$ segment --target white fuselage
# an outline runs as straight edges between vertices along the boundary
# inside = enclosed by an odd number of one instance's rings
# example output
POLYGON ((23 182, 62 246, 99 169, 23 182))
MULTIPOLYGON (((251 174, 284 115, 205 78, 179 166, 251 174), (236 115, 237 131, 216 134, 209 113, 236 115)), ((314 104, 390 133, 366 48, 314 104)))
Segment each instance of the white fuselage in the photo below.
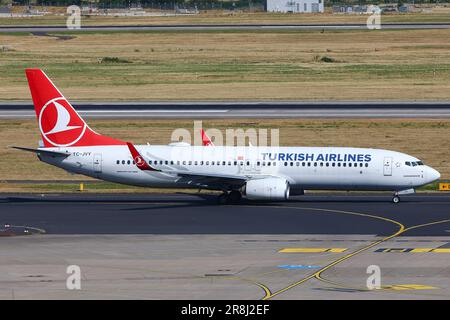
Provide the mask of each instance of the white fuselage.
MULTIPOLYGON (((432 168, 421 164, 418 159, 402 153, 378 149, 327 147, 210 147, 177 145, 159 146, 145 145, 135 146, 138 151, 153 168, 165 171, 141 171, 134 163, 127 145, 121 146, 105 146, 50 148, 49 150, 69 152, 70 156, 63 158, 40 155, 40 160, 72 172, 108 181, 137 186, 177 188, 192 187, 199 188, 199 184, 193 185, 185 179, 181 179, 177 174, 170 174, 171 170, 188 174, 223 175, 230 175, 253 179, 272 176, 287 179, 292 189, 361 190, 390 190, 397 191, 409 189, 424 185, 439 178, 439 173, 432 168)), ((206 185, 200 187, 210 189, 223 189, 216 185, 206 185)))

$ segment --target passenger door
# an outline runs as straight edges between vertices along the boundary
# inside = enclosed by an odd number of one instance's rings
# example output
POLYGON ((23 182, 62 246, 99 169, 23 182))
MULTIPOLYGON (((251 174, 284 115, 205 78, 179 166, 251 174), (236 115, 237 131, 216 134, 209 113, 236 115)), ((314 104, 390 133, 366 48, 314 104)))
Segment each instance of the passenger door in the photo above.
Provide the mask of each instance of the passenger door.
POLYGON ((94 154, 93 163, 93 168, 95 173, 102 173, 102 154, 96 153, 98 154, 94 154))
POLYGON ((383 168, 383 172, 384 176, 392 176, 392 163, 393 161, 392 157, 385 157, 384 159, 383 168))

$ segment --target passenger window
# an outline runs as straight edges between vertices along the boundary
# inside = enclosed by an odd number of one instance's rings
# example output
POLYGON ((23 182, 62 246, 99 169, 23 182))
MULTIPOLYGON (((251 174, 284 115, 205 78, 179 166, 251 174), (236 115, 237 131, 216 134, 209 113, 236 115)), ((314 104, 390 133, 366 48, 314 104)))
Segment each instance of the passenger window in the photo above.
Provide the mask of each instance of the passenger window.
POLYGON ((247 166, 250 166, 250 162, 248 160, 246 163, 247 166))
POLYGON ((271 162, 268 162, 267 165, 270 166, 271 166, 271 162))
POLYGON ((346 167, 346 163, 341 164, 344 166, 342 167, 346 167))
POLYGON ((360 163, 360 167, 363 167, 363 163, 360 163))
POLYGON ((367 163, 365 163, 365 167, 368 167, 370 165, 367 163))
POLYGON ((211 165, 215 165, 215 161, 213 161, 212 160, 211 165))
POLYGON ((332 167, 336 167, 334 166, 336 165, 333 161, 332 166, 332 167))
POLYGON ((195 161, 194 164, 196 167, 198 165, 198 161, 195 161))
POLYGON ((308 161, 308 167, 312 166, 311 165, 310 161, 309 163, 308 161))
POLYGON ((174 165, 174 161, 170 161, 170 164, 173 165, 174 165))
POLYGON ((286 162, 284 162, 284 166, 287 166, 289 164, 286 162))
POLYGON ((326 163, 326 167, 329 167, 329 163, 326 163))
POLYGON ((352 167, 352 163, 349 163, 349 167, 352 167))
POLYGON ((131 162, 130 161, 129 159, 127 162, 127 163, 129 166, 131 162))
POLYGON ((206 161, 205 164, 208 165, 209 165, 209 161, 206 161))
POLYGON ((124 165, 125 164, 125 160, 122 160, 122 164, 124 165))
POLYGON ((237 161, 234 161, 234 165, 236 166, 237 165, 237 161))
POLYGON ((317 167, 317 162, 315 162, 314 165, 314 167, 317 167))
POLYGON ((183 161, 182 164, 185 165, 186 165, 186 161, 183 161))
POLYGON ((340 167, 341 167, 341 163, 338 163, 337 166, 340 167))
POLYGON ((323 163, 321 161, 320 166, 323 167, 323 163))
POLYGON ((192 165, 192 161, 189 161, 188 164, 190 167, 192 165))
POLYGON ((292 162, 290 162, 290 166, 292 167, 294 163, 292 162))
POLYGON ((117 159, 116 164, 120 164, 120 161, 118 160, 117 159))
POLYGON ((305 162, 302 162, 302 167, 305 167, 305 162))

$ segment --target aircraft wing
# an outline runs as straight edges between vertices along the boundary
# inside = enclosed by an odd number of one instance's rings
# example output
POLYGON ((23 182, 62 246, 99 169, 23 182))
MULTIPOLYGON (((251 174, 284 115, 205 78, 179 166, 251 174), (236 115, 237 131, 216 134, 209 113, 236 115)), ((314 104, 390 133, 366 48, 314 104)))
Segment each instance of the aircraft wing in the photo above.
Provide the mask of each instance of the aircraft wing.
POLYGON ((180 171, 172 169, 156 169, 150 166, 137 150, 132 143, 127 142, 128 147, 137 167, 143 171, 153 171, 178 176, 179 178, 177 182, 205 188, 206 187, 212 187, 222 189, 227 186, 241 187, 248 178, 247 177, 223 174, 207 174, 191 172, 180 171))
POLYGON ((135 164, 140 170, 145 171, 160 171, 150 166, 146 161, 140 154, 137 150, 132 143, 128 142, 127 141, 127 145, 132 156, 134 160, 135 164))
POLYGON ((22 147, 15 146, 11 146, 11 148, 12 148, 24 151, 31 152, 38 154, 49 155, 49 156, 58 157, 67 157, 71 154, 70 153, 64 152, 47 150, 43 149, 37 149, 22 147))
POLYGON ((166 173, 176 175, 181 178, 176 182, 181 183, 185 183, 190 185, 194 185, 200 187, 215 187, 221 189, 227 186, 240 187, 245 183, 248 178, 243 176, 226 175, 218 174, 207 174, 188 172, 190 173, 168 170, 162 172, 166 173))

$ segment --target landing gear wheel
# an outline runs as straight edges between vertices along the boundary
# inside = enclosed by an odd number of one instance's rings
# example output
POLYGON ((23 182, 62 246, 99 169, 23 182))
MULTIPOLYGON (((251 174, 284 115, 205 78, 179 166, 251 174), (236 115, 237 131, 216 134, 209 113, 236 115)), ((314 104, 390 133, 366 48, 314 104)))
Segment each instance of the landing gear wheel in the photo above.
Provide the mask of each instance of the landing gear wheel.
POLYGON ((221 205, 227 204, 229 201, 229 194, 226 192, 222 193, 218 198, 218 203, 221 205))
POLYGON ((400 198, 396 195, 392 198, 392 202, 396 204, 400 202, 400 198))
POLYGON ((242 194, 238 191, 234 190, 229 193, 229 201, 232 205, 233 204, 239 203, 242 198, 242 194))

